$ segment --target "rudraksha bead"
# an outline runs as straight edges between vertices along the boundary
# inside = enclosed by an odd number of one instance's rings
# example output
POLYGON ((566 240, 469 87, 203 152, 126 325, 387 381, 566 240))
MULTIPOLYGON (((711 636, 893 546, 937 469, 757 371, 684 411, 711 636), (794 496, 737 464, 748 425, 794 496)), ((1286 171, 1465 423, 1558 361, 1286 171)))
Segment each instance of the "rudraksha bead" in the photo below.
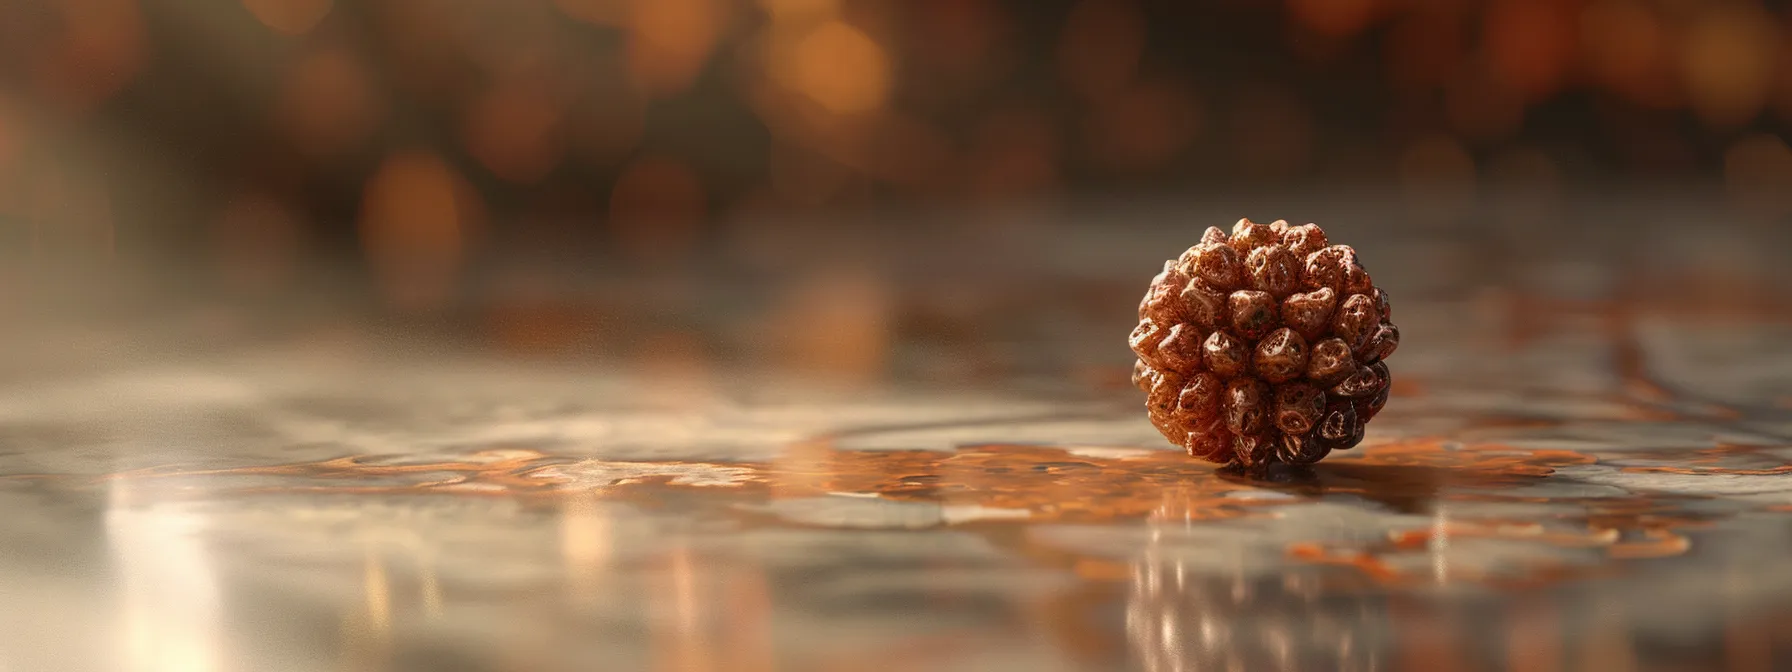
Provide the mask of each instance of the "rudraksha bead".
POLYGON ((1400 333, 1392 323, 1387 293, 1375 286, 1352 247, 1332 244, 1318 225, 1259 224, 1246 219, 1235 224, 1230 234, 1216 227, 1207 228, 1199 243, 1167 263, 1152 281, 1139 308, 1139 322, 1128 342, 1137 356, 1132 380, 1146 393, 1149 418, 1165 437, 1201 459, 1252 467, 1270 463, 1309 464, 1334 451, 1352 448, 1363 439, 1365 424, 1386 405, 1392 378, 1384 360, 1398 348, 1400 333))

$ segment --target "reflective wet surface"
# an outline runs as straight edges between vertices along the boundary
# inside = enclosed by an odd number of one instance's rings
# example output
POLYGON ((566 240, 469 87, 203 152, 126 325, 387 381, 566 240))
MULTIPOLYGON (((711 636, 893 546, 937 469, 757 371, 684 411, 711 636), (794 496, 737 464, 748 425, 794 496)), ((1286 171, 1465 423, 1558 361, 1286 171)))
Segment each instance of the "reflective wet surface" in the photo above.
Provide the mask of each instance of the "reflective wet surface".
POLYGON ((799 328, 765 327, 767 350, 726 355, 747 338, 705 325, 714 314, 690 308, 690 329, 612 340, 621 357, 520 356, 348 317, 324 326, 261 328, 254 310, 169 313, 151 338, 132 328, 55 325, 16 331, 0 417, 0 670, 1423 670, 1766 670, 1792 667, 1792 322, 1776 301, 1782 289, 1734 256, 1705 276, 1653 260, 1674 238, 1646 238, 1617 257, 1562 263, 1546 254, 1472 265, 1474 242, 1409 235, 1355 244, 1394 299, 1405 342, 1391 362, 1399 384, 1362 446, 1305 471, 1222 473, 1171 450, 1151 427, 1127 378, 1129 312, 1177 231, 1147 230, 1100 250, 1067 238, 1025 260, 1032 285, 973 278, 837 275, 781 313, 799 328), (962 280, 957 300, 932 290, 962 280))

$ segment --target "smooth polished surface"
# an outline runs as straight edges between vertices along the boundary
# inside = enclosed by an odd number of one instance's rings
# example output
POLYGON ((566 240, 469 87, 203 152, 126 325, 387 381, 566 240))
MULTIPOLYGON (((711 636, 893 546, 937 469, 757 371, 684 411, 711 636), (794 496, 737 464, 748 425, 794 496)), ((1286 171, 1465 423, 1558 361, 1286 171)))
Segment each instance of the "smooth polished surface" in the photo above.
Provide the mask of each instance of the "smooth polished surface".
POLYGON ((827 362, 827 376, 754 365, 773 356, 705 356, 733 340, 708 326, 614 342, 638 349, 598 361, 518 355, 385 333, 363 323, 183 340, 180 333, 229 331, 229 312, 170 318, 154 340, 122 326, 36 328, 15 337, 0 416, 0 670, 1059 670, 1775 670, 1792 665, 1792 321, 1740 257, 1718 255, 1717 274, 1664 287, 1631 270, 1694 275, 1649 259, 1679 255, 1673 239, 1652 239, 1621 261, 1538 257, 1474 265, 1475 245, 1403 235, 1382 243, 1352 241, 1390 292, 1407 339, 1391 363, 1399 383, 1363 445, 1307 470, 1251 478, 1222 473, 1171 450, 1147 423, 1139 394, 1126 383, 1131 305, 1179 231, 1143 231, 1118 248, 1058 235, 1021 288, 965 279, 967 309, 892 271, 882 286, 850 273, 794 304, 815 322, 774 339, 783 362, 827 362), (967 338, 950 316, 1004 321, 967 338))

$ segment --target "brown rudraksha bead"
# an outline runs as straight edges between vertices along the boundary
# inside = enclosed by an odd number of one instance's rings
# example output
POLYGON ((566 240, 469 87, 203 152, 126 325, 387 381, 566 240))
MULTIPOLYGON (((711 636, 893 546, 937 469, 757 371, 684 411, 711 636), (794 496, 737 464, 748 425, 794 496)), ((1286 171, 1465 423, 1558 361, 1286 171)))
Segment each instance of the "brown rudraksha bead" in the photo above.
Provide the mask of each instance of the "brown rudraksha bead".
POLYGON ((1148 417, 1162 434, 1197 458, 1249 467, 1273 463, 1308 464, 1361 442, 1365 425, 1387 402, 1391 378, 1384 360, 1397 349, 1400 333, 1391 322, 1387 293, 1375 286, 1350 246, 1332 244, 1318 225, 1259 224, 1246 219, 1235 224, 1230 234, 1217 227, 1207 228, 1199 243, 1164 265, 1149 287, 1139 309, 1140 321, 1128 341, 1137 356, 1133 380, 1147 395, 1148 417))

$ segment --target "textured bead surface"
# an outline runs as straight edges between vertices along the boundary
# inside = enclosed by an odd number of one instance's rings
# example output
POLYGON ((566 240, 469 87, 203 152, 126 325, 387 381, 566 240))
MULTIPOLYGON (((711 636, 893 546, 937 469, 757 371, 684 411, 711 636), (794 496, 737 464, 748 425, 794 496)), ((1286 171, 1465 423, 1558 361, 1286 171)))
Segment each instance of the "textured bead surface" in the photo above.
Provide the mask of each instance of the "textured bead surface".
POLYGON ((1293 294, 1284 301, 1281 310, 1283 323, 1310 341, 1318 339, 1329 330, 1330 321, 1337 303, 1336 293, 1328 288, 1320 288, 1314 291, 1293 294))
POLYGON ((1128 340, 1137 358, 1131 380, 1146 395, 1148 416, 1160 433, 1198 458, 1250 467, 1272 463, 1310 464, 1337 450, 1349 449, 1363 440, 1365 424, 1385 407, 1392 381, 1385 361, 1401 342, 1386 293, 1376 286, 1352 247, 1332 243, 1317 225, 1262 224, 1243 219, 1228 230, 1209 226, 1198 243, 1167 263, 1151 281, 1138 310, 1140 320, 1128 340))
POLYGON ((1255 369, 1258 376, 1270 383, 1282 383, 1303 375, 1307 360, 1307 346, 1305 340, 1292 330, 1285 327, 1276 330, 1258 342, 1254 359, 1255 369))
POLYGON ((1188 266, 1193 275, 1205 281, 1209 286, 1222 290, 1231 290, 1238 286, 1242 268, 1240 258, 1235 249, 1223 243, 1205 243, 1193 249, 1188 266))
POLYGON ((1207 369, 1223 378, 1229 379, 1244 374, 1248 365, 1248 354, 1243 341, 1223 331, 1215 331, 1205 341, 1203 345, 1205 365, 1207 369))
POLYGON ((1188 320, 1205 329, 1211 330, 1223 327, 1229 318, 1227 295, 1195 279, 1186 284, 1180 293, 1181 309, 1188 320))
POLYGON ((1228 302, 1232 332, 1241 338, 1253 341, 1263 337, 1277 326, 1277 306, 1271 295, 1266 292, 1251 290, 1241 290, 1231 293, 1228 302))

